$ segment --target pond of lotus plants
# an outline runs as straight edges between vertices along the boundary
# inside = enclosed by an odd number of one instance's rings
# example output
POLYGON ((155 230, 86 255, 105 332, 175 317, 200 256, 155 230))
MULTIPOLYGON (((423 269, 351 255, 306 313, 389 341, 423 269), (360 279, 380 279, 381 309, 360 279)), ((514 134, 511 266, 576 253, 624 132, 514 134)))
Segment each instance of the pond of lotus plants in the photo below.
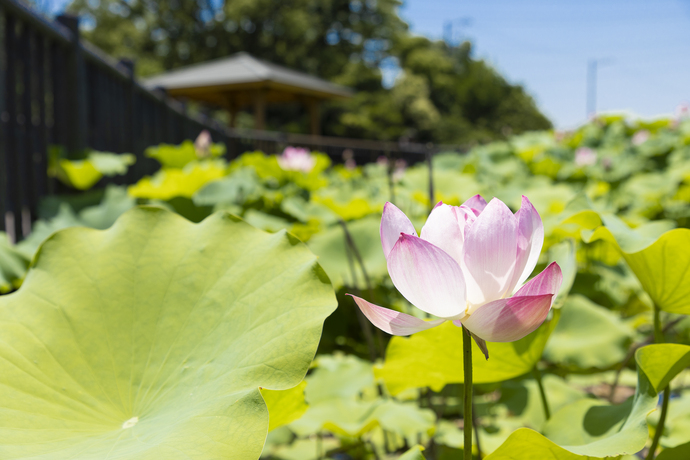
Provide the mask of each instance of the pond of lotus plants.
POLYGON ((425 163, 408 165, 391 157, 360 165, 356 157, 335 165, 326 155, 292 147, 279 156, 250 151, 229 162, 206 134, 178 145, 159 145, 146 150, 161 168, 133 185, 93 188, 102 177, 125 174, 135 158, 93 151, 80 161, 68 160, 58 147, 53 150, 49 172, 74 192, 45 199, 31 235, 14 245, 0 234, 0 459, 94 459, 471 460, 690 459, 690 173, 690 118, 635 120, 606 115, 570 132, 530 133, 471 149, 467 154, 439 153, 433 158, 433 200, 429 195, 429 172, 425 163))

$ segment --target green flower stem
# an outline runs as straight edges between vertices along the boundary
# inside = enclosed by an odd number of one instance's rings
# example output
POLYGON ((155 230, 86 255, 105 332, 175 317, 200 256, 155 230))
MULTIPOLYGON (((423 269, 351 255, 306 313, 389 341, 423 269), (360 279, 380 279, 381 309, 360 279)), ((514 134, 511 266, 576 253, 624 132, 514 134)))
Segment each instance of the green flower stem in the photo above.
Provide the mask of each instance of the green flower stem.
MULTIPOLYGON (((651 460, 655 458, 655 453, 659 444, 660 438, 663 433, 671 393, 670 390, 670 385, 667 385, 663 392, 663 397, 661 413, 649 451, 646 460, 651 460)), ((664 343, 664 336, 660 318, 660 308, 655 303, 654 308, 654 338, 656 343, 664 343)))
POLYGON ((660 309, 655 303, 654 308, 654 339, 656 343, 664 343, 664 339, 663 330, 661 323, 660 316, 660 309))
POLYGON ((662 434, 664 429, 665 421, 667 415, 669 402, 670 398, 670 388, 668 385, 664 390, 663 395, 663 399, 661 412, 659 420, 655 430, 655 432, 653 440, 646 458, 646 460, 653 460, 662 434))
POLYGON ((463 443, 464 460, 472 460, 472 407, 473 395, 472 372, 472 339, 470 333, 463 327, 463 351, 464 385, 464 408, 463 417, 464 445, 463 443))
POLYGON ((538 385, 542 402, 543 409, 546 421, 550 419, 551 414, 550 409, 542 379, 541 372, 538 370, 536 364, 532 371, 532 373, 538 385))

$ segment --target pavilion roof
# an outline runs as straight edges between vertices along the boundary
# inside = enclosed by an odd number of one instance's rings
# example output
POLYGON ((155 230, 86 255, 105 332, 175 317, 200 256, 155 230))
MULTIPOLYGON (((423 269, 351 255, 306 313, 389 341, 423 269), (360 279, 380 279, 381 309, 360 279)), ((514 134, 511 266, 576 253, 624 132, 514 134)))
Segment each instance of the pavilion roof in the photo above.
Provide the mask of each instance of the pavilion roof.
POLYGON ((231 56, 174 70, 145 80, 144 85, 149 88, 162 87, 172 96, 182 96, 221 104, 232 103, 242 105, 251 103, 251 92, 263 91, 267 102, 277 102, 294 100, 306 97, 320 99, 348 98, 354 93, 351 89, 302 72, 297 71, 258 59, 244 52, 240 52, 231 56))

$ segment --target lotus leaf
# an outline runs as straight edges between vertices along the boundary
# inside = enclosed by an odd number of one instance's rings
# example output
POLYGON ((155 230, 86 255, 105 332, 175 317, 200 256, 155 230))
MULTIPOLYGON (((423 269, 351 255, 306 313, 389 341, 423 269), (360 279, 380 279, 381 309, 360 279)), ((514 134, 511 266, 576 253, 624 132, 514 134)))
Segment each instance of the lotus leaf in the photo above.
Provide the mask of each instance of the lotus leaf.
POLYGON ((228 459, 246 460, 259 457, 269 425, 268 413, 258 387, 281 390, 293 387, 302 380, 317 348, 324 318, 334 310, 335 298, 330 283, 308 248, 286 233, 266 234, 229 215, 219 212, 197 226, 164 209, 148 207, 129 210, 108 231, 72 228, 55 233, 43 243, 20 290, 0 298, 2 341, 0 348, 0 379, 4 388, 0 398, 0 457, 4 459, 228 459))
MULTIPOLYGON (((438 327, 417 333, 409 338, 393 337, 386 350, 386 360, 382 367, 374 368, 375 377, 383 379, 391 394, 396 395, 407 389, 428 386, 437 391, 450 383, 462 383, 464 378, 463 373, 462 338, 461 329, 448 322, 438 327)), ((478 347, 473 343, 473 363, 474 383, 487 383, 498 382, 519 376, 531 371, 540 358, 549 337, 558 322, 561 310, 553 310, 553 316, 535 331, 516 342, 499 343, 487 342, 489 353, 489 360, 485 359, 478 347)))

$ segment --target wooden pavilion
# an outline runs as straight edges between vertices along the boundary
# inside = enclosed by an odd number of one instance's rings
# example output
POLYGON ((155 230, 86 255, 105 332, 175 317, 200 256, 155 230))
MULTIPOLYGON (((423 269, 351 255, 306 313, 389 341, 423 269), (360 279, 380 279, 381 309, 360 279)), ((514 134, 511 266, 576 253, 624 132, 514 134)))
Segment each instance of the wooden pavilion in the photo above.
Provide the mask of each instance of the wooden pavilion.
POLYGON ((272 104, 297 101, 305 105, 310 115, 310 130, 313 135, 320 134, 320 107, 321 101, 351 97, 353 93, 350 89, 313 76, 258 59, 242 51, 229 57, 177 69, 145 80, 144 85, 149 88, 162 88, 172 97, 190 99, 225 108, 230 112, 230 126, 234 127, 238 111, 252 107, 255 119, 255 129, 265 129, 265 114, 267 105, 272 104))

